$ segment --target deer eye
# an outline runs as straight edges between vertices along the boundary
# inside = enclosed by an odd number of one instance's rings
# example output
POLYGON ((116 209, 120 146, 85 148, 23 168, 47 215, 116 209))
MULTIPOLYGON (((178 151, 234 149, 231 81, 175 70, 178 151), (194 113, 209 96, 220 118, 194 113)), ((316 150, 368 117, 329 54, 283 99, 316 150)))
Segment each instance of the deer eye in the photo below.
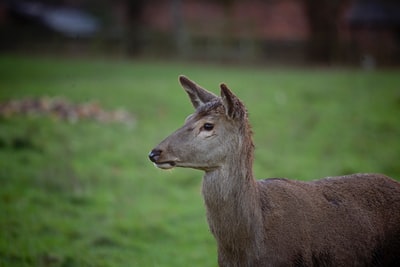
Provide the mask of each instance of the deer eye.
POLYGON ((213 130, 214 126, 212 123, 206 123, 203 125, 203 129, 206 131, 210 131, 213 130))

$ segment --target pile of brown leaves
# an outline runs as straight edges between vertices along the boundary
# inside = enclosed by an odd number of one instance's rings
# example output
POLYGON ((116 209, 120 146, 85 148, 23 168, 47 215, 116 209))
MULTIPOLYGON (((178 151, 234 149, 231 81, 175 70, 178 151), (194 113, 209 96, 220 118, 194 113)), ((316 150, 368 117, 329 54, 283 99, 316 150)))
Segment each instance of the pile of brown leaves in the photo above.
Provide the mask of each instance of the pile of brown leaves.
POLYGON ((131 124, 135 121, 133 116, 127 111, 123 109, 111 110, 106 110, 97 102, 90 102, 78 104, 73 103, 64 98, 58 97, 50 98, 52 97, 41 97, 39 98, 27 98, 16 100, 11 100, 6 102, 0 103, 0 116, 7 117, 15 115, 45 116, 49 116, 70 122, 76 122, 85 119, 94 120, 103 123, 109 123, 113 122, 131 124))

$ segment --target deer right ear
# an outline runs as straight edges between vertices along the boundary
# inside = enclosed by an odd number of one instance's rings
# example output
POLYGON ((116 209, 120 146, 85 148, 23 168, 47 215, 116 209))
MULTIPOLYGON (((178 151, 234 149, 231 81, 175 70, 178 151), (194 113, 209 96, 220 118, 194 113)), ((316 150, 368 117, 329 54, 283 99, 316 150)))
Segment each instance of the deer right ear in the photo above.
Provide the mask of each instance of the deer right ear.
POLYGON ((241 101, 231 92, 225 84, 221 84, 220 86, 221 90, 221 94, 222 102, 224 106, 226 114, 229 118, 234 119, 241 119, 245 118, 247 112, 245 107, 241 101))
POLYGON ((189 96, 190 99, 193 105, 196 109, 200 106, 218 97, 216 95, 212 93, 201 87, 186 77, 182 75, 180 77, 179 75, 179 80, 182 86, 189 96))

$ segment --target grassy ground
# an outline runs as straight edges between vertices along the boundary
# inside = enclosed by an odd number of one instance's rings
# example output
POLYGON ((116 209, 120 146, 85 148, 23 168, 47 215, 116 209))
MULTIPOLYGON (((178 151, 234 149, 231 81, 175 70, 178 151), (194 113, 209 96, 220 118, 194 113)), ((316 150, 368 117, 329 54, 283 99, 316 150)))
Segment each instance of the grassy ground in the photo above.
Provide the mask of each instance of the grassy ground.
POLYGON ((246 68, 168 63, 24 58, 9 56, 0 56, 0 101, 31 96, 63 96, 77 103, 95 100, 108 109, 124 107, 136 116, 136 125, 106 124, 90 121, 70 123, 50 117, 22 117, 0 118, 0 266, 60 266, 64 267, 85 266, 216 266, 216 246, 207 226, 200 190, 202 172, 180 169, 165 172, 154 168, 148 160, 147 155, 151 148, 180 125, 192 110, 191 104, 177 82, 178 74, 185 74, 216 93, 222 80, 247 104, 255 133, 256 153, 255 172, 258 177, 286 177, 307 180, 356 172, 381 172, 400 179, 400 71, 363 72, 355 70, 279 69, 246 68))

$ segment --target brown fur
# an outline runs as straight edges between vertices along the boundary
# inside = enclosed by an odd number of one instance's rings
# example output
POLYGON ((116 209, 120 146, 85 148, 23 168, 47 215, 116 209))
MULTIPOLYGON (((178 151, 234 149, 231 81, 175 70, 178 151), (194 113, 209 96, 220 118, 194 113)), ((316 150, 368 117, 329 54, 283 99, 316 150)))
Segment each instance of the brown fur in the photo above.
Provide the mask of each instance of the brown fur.
POLYGON ((218 244, 218 262, 220 266, 400 266, 400 183, 380 174, 356 174, 345 176, 327 178, 311 182, 304 182, 274 178, 255 181, 252 170, 254 146, 252 140, 252 134, 244 105, 223 83, 221 87, 221 98, 202 88, 185 77, 181 76, 180 81, 197 111, 188 118, 184 126, 161 142, 148 156, 159 168, 185 167, 199 169, 205 171, 202 191, 207 211, 207 217, 210 229, 218 244), (208 123, 214 125, 210 131, 208 123))

